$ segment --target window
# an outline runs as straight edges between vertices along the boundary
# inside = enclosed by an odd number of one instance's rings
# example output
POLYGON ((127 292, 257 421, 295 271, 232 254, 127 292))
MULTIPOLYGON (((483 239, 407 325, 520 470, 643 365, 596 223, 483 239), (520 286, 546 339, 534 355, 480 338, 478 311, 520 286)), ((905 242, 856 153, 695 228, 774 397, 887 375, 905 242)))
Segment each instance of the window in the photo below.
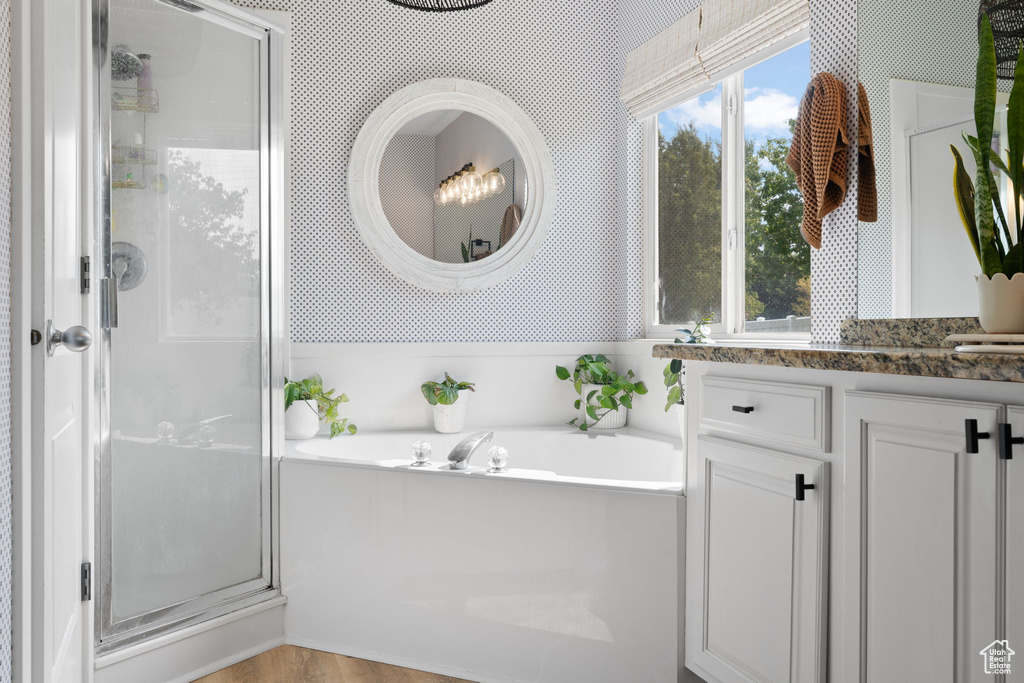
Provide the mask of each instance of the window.
POLYGON ((711 314, 714 334, 761 336, 810 332, 810 249, 799 233, 803 206, 794 175, 785 162, 800 99, 810 79, 810 50, 806 40, 722 80, 710 90, 664 110, 649 119, 646 130, 646 152, 648 267, 647 335, 654 337, 671 336, 674 329, 711 314))

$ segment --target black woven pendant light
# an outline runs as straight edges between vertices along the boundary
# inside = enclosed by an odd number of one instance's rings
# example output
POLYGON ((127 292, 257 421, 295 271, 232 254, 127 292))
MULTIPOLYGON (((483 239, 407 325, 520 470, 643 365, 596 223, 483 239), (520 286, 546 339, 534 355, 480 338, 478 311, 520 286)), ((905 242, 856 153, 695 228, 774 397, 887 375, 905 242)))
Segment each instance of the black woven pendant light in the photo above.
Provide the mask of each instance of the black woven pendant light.
POLYGON ((417 10, 431 12, 448 12, 472 9, 478 7, 488 4, 491 0, 388 0, 393 4, 404 7, 417 10))
POLYGON ((995 44, 998 78, 1012 80, 1021 44, 1024 39, 1024 0, 981 0, 979 16, 979 26, 981 13, 987 13, 992 26, 995 44))

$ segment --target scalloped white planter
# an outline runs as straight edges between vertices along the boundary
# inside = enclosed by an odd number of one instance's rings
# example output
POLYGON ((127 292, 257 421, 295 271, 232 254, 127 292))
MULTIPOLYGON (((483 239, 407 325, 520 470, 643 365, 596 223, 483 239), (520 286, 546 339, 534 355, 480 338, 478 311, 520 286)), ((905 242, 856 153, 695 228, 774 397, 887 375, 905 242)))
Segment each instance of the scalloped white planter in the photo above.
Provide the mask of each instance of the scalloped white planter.
POLYGON ((319 415, 315 401, 294 401, 290 408, 285 411, 284 419, 285 425, 285 440, 302 440, 315 437, 319 433, 320 427, 319 415))
MULTIPOLYGON (((609 411, 601 417, 597 423, 588 428, 590 429, 617 429, 625 426, 627 422, 628 410, 621 405, 617 411, 609 411)), ((580 419, 589 422, 591 418, 586 414, 586 405, 585 400, 591 391, 596 390, 600 391, 601 385, 584 384, 581 398, 580 419)), ((607 409, 599 408, 599 414, 607 409)))
POLYGON ((979 300, 979 321, 985 333, 996 334, 1024 333, 1024 273, 1016 273, 1012 279, 1001 273, 991 278, 984 275, 977 276, 979 300))
POLYGON ((462 431, 465 423, 466 408, 468 397, 468 392, 460 392, 459 398, 452 405, 446 405, 438 404, 433 407, 433 418, 435 431, 442 433, 458 433, 462 431))

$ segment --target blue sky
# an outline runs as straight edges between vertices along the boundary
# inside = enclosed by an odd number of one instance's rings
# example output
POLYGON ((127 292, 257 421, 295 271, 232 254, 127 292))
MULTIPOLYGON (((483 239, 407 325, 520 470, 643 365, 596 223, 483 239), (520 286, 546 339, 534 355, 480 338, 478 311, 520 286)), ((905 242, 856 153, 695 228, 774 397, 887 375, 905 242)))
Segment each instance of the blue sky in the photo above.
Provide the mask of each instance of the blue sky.
MULTIPOLYGON (((805 42, 745 71, 745 133, 748 139, 762 140, 768 137, 789 136, 787 120, 796 117, 799 102, 810 80, 809 43, 805 42)), ((671 137, 683 125, 693 122, 702 135, 717 141, 721 141, 721 87, 659 114, 659 126, 665 137, 671 137)))

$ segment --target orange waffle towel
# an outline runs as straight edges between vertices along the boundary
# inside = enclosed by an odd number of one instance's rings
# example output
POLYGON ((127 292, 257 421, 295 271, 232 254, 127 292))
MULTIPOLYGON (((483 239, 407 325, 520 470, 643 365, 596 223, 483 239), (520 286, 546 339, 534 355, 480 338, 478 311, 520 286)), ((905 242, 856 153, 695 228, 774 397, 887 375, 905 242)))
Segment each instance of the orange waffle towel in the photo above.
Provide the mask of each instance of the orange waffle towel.
POLYGON ((858 164, 858 217, 861 222, 877 222, 877 196, 875 163, 873 152, 873 136, 869 101, 865 90, 862 84, 858 83, 858 104, 859 114, 858 147, 859 151, 858 164))
POLYGON ((797 185, 804 198, 804 210, 801 232, 807 242, 815 249, 820 249, 822 237, 822 219, 842 204, 845 197, 849 142, 846 132, 846 87, 828 72, 822 72, 813 78, 800 104, 793 140, 786 162, 796 175, 797 185))

